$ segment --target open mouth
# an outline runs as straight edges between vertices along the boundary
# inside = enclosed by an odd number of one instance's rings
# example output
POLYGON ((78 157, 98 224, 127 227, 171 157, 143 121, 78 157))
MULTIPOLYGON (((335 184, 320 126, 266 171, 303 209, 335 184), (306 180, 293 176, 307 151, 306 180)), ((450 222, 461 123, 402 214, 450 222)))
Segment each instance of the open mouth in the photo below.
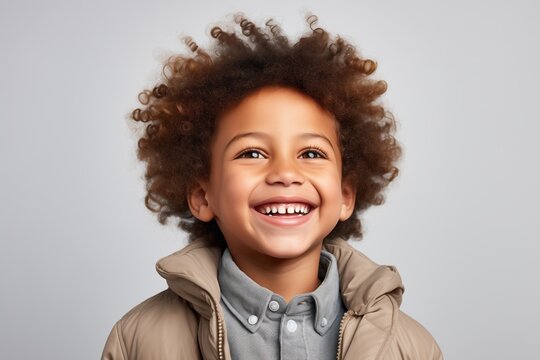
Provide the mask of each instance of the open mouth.
POLYGON ((268 203, 255 207, 256 211, 267 216, 304 216, 308 214, 312 209, 310 205, 303 203, 268 203))

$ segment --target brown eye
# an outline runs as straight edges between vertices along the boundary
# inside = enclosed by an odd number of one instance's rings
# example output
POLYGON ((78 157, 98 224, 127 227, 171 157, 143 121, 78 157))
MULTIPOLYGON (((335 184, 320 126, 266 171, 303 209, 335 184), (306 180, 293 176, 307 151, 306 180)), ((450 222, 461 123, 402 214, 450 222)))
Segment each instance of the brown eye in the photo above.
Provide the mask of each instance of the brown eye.
POLYGON ((313 159, 314 158, 325 158, 323 157, 325 156, 318 151, 314 150, 310 150, 306 151, 302 154, 307 154, 307 158, 313 159))
POLYGON ((247 158, 251 159, 264 158, 261 153, 257 150, 251 149, 248 150, 243 152, 237 157, 242 158, 247 158))

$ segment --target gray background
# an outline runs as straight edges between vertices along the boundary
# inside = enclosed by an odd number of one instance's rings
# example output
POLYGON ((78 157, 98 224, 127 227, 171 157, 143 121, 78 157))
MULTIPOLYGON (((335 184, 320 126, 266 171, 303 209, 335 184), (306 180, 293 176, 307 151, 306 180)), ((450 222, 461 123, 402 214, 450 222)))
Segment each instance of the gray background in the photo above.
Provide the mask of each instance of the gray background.
POLYGON ((137 105, 137 92, 153 86, 161 70, 161 58, 172 52, 189 53, 178 37, 190 34, 201 46, 209 43, 209 28, 239 9, 259 24, 271 17, 295 40, 306 28, 303 15, 309 10, 320 16, 319 26, 356 44, 361 53, 378 61, 377 78, 385 79, 390 86, 383 100, 399 121, 398 136, 405 149, 399 178, 388 190, 387 203, 365 213, 366 239, 354 245, 378 263, 397 265, 406 288, 402 309, 422 323, 437 339, 447 359, 532 359, 537 354, 540 293, 536 261, 539 253, 539 147, 538 84, 540 80, 539 5, 532 1, 445 1, 372 1, 368 2, 290 1, 148 1, 2 1, 0 9, 1 126, 0 139, 1 242, 0 359, 97 359, 113 323, 132 307, 167 286, 154 269, 155 261, 185 245, 185 237, 172 225, 162 227, 144 205, 143 167, 135 160, 135 137, 125 116, 137 105))

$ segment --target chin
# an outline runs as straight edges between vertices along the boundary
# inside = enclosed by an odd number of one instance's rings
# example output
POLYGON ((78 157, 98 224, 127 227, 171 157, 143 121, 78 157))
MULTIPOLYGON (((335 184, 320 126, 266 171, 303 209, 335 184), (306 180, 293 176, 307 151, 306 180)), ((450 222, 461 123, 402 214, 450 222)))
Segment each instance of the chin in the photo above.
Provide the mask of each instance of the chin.
MULTIPOLYGON (((298 239, 292 239, 287 237, 283 237, 279 239, 272 239, 268 242, 263 245, 264 247, 262 251, 265 255, 281 259, 290 259, 302 256, 304 254, 309 251, 314 247, 319 247, 319 242, 306 242, 298 241, 298 239)), ((320 243, 322 244, 322 240, 320 243)))

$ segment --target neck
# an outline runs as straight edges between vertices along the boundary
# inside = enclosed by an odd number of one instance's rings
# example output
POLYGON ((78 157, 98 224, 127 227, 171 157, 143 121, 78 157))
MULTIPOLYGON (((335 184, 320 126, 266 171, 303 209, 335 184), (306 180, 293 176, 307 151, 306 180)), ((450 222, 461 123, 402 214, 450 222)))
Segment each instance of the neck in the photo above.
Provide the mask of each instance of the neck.
POLYGON ((296 295, 312 292, 319 286, 320 282, 318 275, 321 248, 322 244, 305 253, 300 257, 292 259, 280 259, 262 255, 259 253, 239 253, 233 249, 229 248, 231 256, 236 264, 245 274, 262 287, 266 288, 282 297, 288 302, 296 295))

